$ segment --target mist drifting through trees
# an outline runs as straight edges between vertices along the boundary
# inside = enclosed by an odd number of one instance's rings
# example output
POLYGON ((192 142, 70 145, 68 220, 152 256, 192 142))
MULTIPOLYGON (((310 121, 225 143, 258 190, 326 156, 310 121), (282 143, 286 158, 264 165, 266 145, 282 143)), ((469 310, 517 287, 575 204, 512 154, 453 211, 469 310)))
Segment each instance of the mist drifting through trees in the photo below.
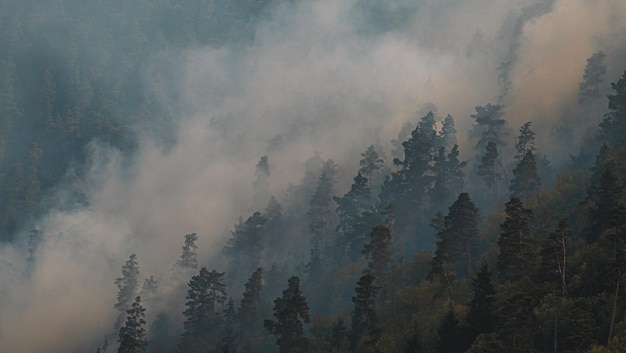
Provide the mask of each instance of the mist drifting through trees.
POLYGON ((626 3, 618 0, 422 1, 243 0, 110 2, 102 0, 38 2, 10 0, 0 5, 0 222, 0 352, 389 352, 554 352, 613 352, 626 343, 624 300, 624 207, 626 104, 626 3))

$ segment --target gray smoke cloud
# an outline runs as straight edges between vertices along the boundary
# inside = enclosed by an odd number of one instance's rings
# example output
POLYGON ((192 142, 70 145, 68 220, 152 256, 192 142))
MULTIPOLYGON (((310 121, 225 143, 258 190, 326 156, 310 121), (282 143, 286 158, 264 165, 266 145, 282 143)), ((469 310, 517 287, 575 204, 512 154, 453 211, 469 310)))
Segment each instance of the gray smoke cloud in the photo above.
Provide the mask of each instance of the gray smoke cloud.
MULTIPOLYGON (((304 174, 302 164, 317 151, 338 163, 345 170, 336 190, 339 194, 346 191, 356 170, 360 152, 379 139, 387 150, 404 122, 418 120, 416 113, 423 104, 434 103, 440 115, 452 114, 456 120, 460 143, 464 143, 475 105, 503 100, 510 125, 515 128, 532 119, 541 149, 555 154, 563 149, 548 144, 550 127, 563 116, 567 104, 574 104, 587 57, 599 49, 619 54, 624 46, 626 3, 620 0, 490 1, 398 1, 389 6, 406 9, 404 24, 392 31, 364 35, 362 19, 354 17, 356 1, 316 0, 294 5, 282 2, 257 29, 255 42, 248 47, 198 48, 181 54, 180 96, 176 143, 166 150, 148 136, 141 136, 138 152, 130 158, 94 141, 89 179, 79 187, 86 191, 89 206, 76 208, 53 208, 35 224, 42 238, 33 260, 29 262, 26 242, 0 248, 0 352, 53 352, 94 351, 114 323, 115 280, 130 253, 137 253, 142 277, 164 278, 179 255, 184 233, 197 232, 201 262, 225 270, 219 254, 238 216, 250 214, 254 168, 260 156, 268 154, 271 167, 270 190, 282 202, 288 186, 298 184, 304 174), (511 83, 504 98, 498 78, 500 65, 514 56, 507 75, 511 83), (521 20, 529 7, 543 5, 543 11, 521 20), (521 21, 520 31, 511 31, 509 21, 521 21)), ((609 73, 623 70, 624 59, 611 57, 609 73)), ((590 125, 597 124, 601 112, 590 125)))

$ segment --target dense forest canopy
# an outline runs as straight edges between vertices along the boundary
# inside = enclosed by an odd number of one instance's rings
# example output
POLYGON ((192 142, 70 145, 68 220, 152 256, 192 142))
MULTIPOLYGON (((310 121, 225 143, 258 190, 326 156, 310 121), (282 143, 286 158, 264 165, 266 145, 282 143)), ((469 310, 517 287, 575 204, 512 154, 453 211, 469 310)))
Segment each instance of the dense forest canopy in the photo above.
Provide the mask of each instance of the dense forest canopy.
POLYGON ((0 352, 385 352, 621 352, 626 344, 626 302, 624 294, 626 242, 626 23, 626 3, 618 0, 422 1, 241 0, 31 1, 8 0, 0 2, 0 256, 0 352))

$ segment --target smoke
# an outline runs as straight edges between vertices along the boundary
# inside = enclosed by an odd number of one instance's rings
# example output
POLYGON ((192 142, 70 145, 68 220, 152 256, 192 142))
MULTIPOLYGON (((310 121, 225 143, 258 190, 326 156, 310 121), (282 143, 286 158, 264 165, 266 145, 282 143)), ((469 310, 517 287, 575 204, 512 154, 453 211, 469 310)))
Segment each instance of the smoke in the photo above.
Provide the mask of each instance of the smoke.
MULTIPOLYGON (((515 128, 532 119, 542 148, 549 149, 547 133, 575 98, 587 57, 597 50, 621 52, 623 39, 626 4, 618 0, 591 2, 584 0, 560 0, 531 17, 524 10, 541 1, 422 1, 414 7, 406 1, 392 2, 389 11, 406 10, 401 25, 372 33, 362 30, 373 25, 355 14, 361 3, 354 1, 316 0, 294 5, 285 1, 276 6, 269 17, 257 26, 254 43, 245 47, 195 48, 180 54, 179 103, 176 143, 166 150, 141 130, 138 151, 129 157, 104 144, 92 143, 91 169, 85 186, 88 207, 54 207, 34 224, 43 239, 30 262, 25 242, 0 248, 0 345, 2 352, 51 352, 94 351, 113 324, 116 289, 113 282, 131 252, 138 256, 142 280, 151 275, 163 279, 179 255, 184 233, 198 232, 201 261, 223 271, 222 248, 238 216, 249 215, 255 166, 260 156, 268 155, 271 168, 270 189, 280 202, 286 199, 287 186, 298 184, 304 174, 303 163, 317 151, 341 165, 344 178, 338 182, 337 194, 345 193, 358 166, 359 154, 378 139, 387 150, 404 122, 418 120, 416 113, 424 104, 435 104, 440 115, 453 114, 462 143, 471 124, 474 106, 496 101, 503 96, 498 77, 503 62, 512 62, 508 72, 510 87, 503 99, 509 123, 515 128), (522 23, 519 31, 512 31, 510 21, 522 23)), ((623 65, 621 58, 610 60, 623 65)))

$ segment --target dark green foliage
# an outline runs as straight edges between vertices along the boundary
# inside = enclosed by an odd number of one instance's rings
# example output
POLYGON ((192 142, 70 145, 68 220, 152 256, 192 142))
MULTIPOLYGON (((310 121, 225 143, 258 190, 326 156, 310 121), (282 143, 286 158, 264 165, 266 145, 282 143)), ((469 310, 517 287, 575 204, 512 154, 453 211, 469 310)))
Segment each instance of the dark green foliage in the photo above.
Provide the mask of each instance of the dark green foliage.
POLYGON ((598 51, 588 58, 583 76, 583 80, 580 82, 579 87, 578 102, 582 104, 592 101, 600 97, 600 85, 603 81, 606 70, 604 63, 604 59, 606 58, 606 54, 602 51, 598 51))
POLYGON ((380 287, 374 286, 375 278, 370 274, 366 274, 361 277, 357 283, 356 292, 356 296, 352 297, 352 301, 354 305, 351 316, 351 330, 350 334, 352 347, 356 348, 359 342, 363 337, 368 336, 366 339, 375 340, 379 331, 377 324, 378 322, 375 306, 375 300, 380 287))
POLYGON ((223 305, 226 301, 227 297, 225 285, 223 281, 224 273, 219 273, 214 270, 210 272, 203 266, 197 275, 193 276, 188 285, 188 293, 186 297, 187 301, 185 304, 186 308, 183 313, 185 319, 183 333, 180 346, 181 350, 194 352, 207 347, 220 345, 216 336, 217 326, 221 319, 220 314, 216 309, 217 304, 223 305))
POLYGON ((498 277, 503 281, 509 280, 513 281, 518 280, 525 275, 529 273, 535 255, 534 250, 534 240, 530 231, 529 221, 533 216, 533 212, 525 208, 522 202, 518 198, 513 198, 505 204, 506 219, 501 226, 501 232, 497 242, 500 252, 497 259, 498 273, 498 277))
POLYGON ((613 94, 608 95, 609 102, 608 106, 609 112, 605 115, 603 120, 600 124, 601 136, 607 143, 614 143, 623 142, 624 138, 626 135, 626 70, 617 82, 611 84, 612 89, 614 90, 613 94))
MULTIPOLYGON (((450 206, 448 214, 444 219, 443 228, 438 232, 437 236, 440 242, 444 241, 447 246, 448 259, 451 263, 460 265, 469 276, 472 271, 472 253, 475 249, 479 237, 478 230, 478 209, 470 198, 468 193, 461 193, 456 201, 450 206)), ((438 246, 438 252, 440 251, 438 246)))
POLYGON ((390 230, 384 226, 375 226, 370 233, 370 242, 364 245, 362 252, 368 260, 367 268, 365 272, 372 275, 376 280, 378 284, 385 284, 389 276, 390 268, 392 260, 391 245, 392 235, 390 230))
POLYGON ((570 242, 572 233, 567 224, 567 220, 561 220, 555 230, 549 233, 548 237, 544 243, 540 255, 542 259, 538 274, 539 278, 543 282, 550 283, 561 289, 561 294, 567 297, 568 289, 568 278, 570 275, 568 272, 568 258, 570 251, 570 242))
POLYGON ((502 169, 498 160, 499 156, 496 144, 490 141, 486 144, 485 153, 481 159, 481 161, 477 168, 476 174, 482 178, 492 193, 494 199, 497 197, 498 182, 502 177, 502 169))
POLYGON ((145 313, 146 309, 144 309, 141 303, 141 297, 137 295, 131 307, 127 312, 128 316, 127 316, 125 325, 119 330, 119 341, 120 345, 117 353, 143 353, 147 352, 147 346, 146 331, 144 327, 145 323, 145 313))
POLYGON ((461 331, 459 328, 459 322, 452 307, 449 307, 443 320, 437 330, 439 338, 437 342, 437 346, 436 353, 461 353, 464 351, 462 346, 461 331))
POLYGON ((447 115, 442 122, 442 126, 440 134, 441 146, 446 150, 452 150, 455 145, 457 145, 457 140, 456 135, 457 131, 455 127, 454 119, 451 115, 447 115))
POLYGON ((535 304, 534 298, 523 292, 515 294, 505 300, 500 310, 500 316, 499 333, 500 339, 507 352, 536 352, 535 341, 536 331, 538 327, 533 311, 535 304))
POLYGON ((300 291, 300 280, 297 276, 293 276, 288 281, 288 288, 283 291, 282 297, 277 298, 274 302, 274 320, 265 320, 264 325, 268 332, 276 337, 276 341, 279 348, 279 353, 307 353, 309 350, 309 341, 304 335, 304 331, 303 324, 310 322, 308 305, 305 298, 300 291))
POLYGON ((504 115, 503 106, 489 103, 484 106, 475 106, 476 114, 470 116, 476 121, 471 132, 470 137, 477 140, 476 147, 476 151, 481 151, 486 148, 489 142, 495 143, 496 146, 506 146, 505 139, 509 134, 509 132, 506 126, 506 121, 502 118, 504 115))
POLYGON ((240 218, 224 251, 230 258, 230 268, 240 270, 245 269, 251 271, 259 267, 261 254, 265 244, 263 237, 264 233, 264 227, 268 219, 259 212, 256 212, 245 221, 240 218))
POLYGON ((362 246, 358 238, 360 234, 355 230, 359 227, 358 223, 363 221, 364 213, 373 211, 373 202, 368 184, 368 179, 364 177, 361 173, 358 173, 354 180, 350 190, 342 197, 332 197, 337 205, 336 211, 339 218, 339 223, 336 228, 337 234, 337 245, 342 255, 353 259, 356 251, 355 246, 362 246))
POLYGON ((597 336, 599 332, 600 323, 596 321, 594 310, 594 303, 586 298, 580 298, 574 300, 569 312, 564 319, 564 333, 559 347, 561 351, 569 353, 583 352, 590 348, 591 344, 598 344, 597 336))
POLYGON ((491 275, 487 263, 482 263, 477 273, 472 279, 472 283, 474 291, 473 297, 469 303, 469 310, 467 316, 467 320, 468 328, 472 342, 478 335, 493 332, 498 321, 498 317, 495 308, 496 292, 492 282, 491 275))
POLYGON ((509 187, 510 197, 515 197, 525 201, 533 193, 540 189, 540 179, 538 173, 537 163, 534 155, 531 151, 527 151, 523 158, 520 161, 513 170, 514 177, 509 187))
POLYGON ((334 225, 332 204, 333 200, 333 190, 335 182, 336 164, 330 159, 323 164, 322 173, 317 183, 316 189, 310 201, 309 206, 308 216, 310 220, 309 227, 311 235, 311 245, 310 260, 308 266, 309 277, 315 278, 323 272, 330 248, 333 244, 331 242, 331 236, 334 225))
POLYGON ((257 307, 261 299, 261 294, 264 268, 259 267, 251 276, 245 285, 245 289, 238 313, 237 313, 242 331, 250 330, 253 329, 257 322, 257 307))
POLYGON ((372 183, 373 179, 380 179, 378 173, 380 173, 384 167, 384 161, 378 148, 374 145, 370 145, 365 152, 361 154, 362 158, 359 162, 359 168, 358 173, 364 177, 367 181, 367 186, 372 188, 372 183))
POLYGON ((197 233, 191 233, 185 235, 184 245, 183 245, 181 257, 177 261, 175 265, 178 269, 183 270, 193 270, 197 269, 198 265, 197 254, 196 252, 197 248, 196 242, 198 238, 197 233))
POLYGON ((534 147, 535 133, 530 129, 531 123, 530 121, 521 126, 519 130, 520 133, 516 140, 515 149, 516 147, 516 152, 514 158, 518 160, 523 158, 528 152, 532 152, 536 150, 535 145, 534 147))
POLYGON ((122 268, 122 277, 115 279, 115 283, 118 288, 117 302, 114 306, 114 308, 121 312, 116 323, 116 329, 120 325, 124 314, 130 307, 132 301, 136 296, 139 286, 139 269, 136 254, 130 254, 129 258, 122 268))
POLYGON ((433 171, 435 175, 433 185, 430 191, 430 197, 435 205, 448 205, 452 197, 457 194, 463 189, 465 174, 462 169, 467 165, 467 161, 459 161, 458 157, 459 155, 458 145, 454 144, 449 154, 446 156, 444 148, 440 148, 438 153, 434 160, 433 171))

